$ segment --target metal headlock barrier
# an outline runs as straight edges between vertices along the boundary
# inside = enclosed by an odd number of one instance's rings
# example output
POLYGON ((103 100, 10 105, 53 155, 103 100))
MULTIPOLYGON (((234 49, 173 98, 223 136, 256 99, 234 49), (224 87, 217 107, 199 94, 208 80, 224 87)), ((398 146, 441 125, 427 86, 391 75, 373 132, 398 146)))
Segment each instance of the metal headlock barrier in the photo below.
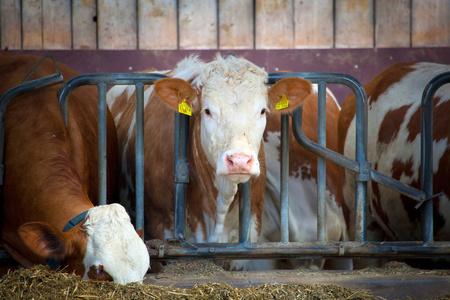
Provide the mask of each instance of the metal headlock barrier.
MULTIPOLYGON (((434 93, 443 85, 450 82, 450 73, 441 74, 429 82, 422 96, 422 138, 421 191, 373 170, 367 158, 367 98, 364 88, 356 79, 346 74, 338 73, 283 73, 270 73, 268 84, 272 85, 282 78, 295 77, 305 78, 318 85, 319 100, 318 120, 318 143, 313 142, 304 135, 302 128, 302 106, 290 115, 282 116, 281 150, 282 154, 281 171, 281 241, 277 243, 250 243, 250 182, 240 184, 239 225, 239 243, 190 243, 185 240, 186 217, 185 212, 186 187, 189 181, 189 165, 187 160, 189 125, 189 117, 175 112, 175 190, 174 235, 185 247, 162 247, 150 251, 151 259, 206 258, 229 259, 270 258, 318 258, 341 257, 441 257, 450 255, 450 242, 433 242, 433 212, 432 199, 434 198, 432 186, 432 101, 434 93), (289 196, 288 175, 289 171, 288 144, 289 116, 293 118, 293 131, 298 142, 308 150, 318 155, 318 219, 317 242, 289 242, 288 220, 289 196), (374 242, 366 240, 366 230, 367 184, 371 179, 416 200, 422 211, 422 241, 410 242, 374 242), (326 203, 325 198, 325 160, 329 160, 356 173, 356 234, 355 241, 343 242, 327 242, 325 236, 326 203), (343 84, 349 87, 356 96, 356 162, 326 148, 325 120, 326 84, 343 84)), ((63 115, 67 126, 67 105, 70 93, 75 89, 84 85, 98 85, 98 95, 99 143, 98 150, 99 204, 106 204, 106 85, 135 85, 136 89, 136 230, 144 230, 144 178, 143 141, 144 129, 143 106, 144 85, 149 85, 166 75, 154 73, 117 73, 115 74, 86 74, 73 77, 62 86, 58 95, 63 115)), ((8 102, 18 94, 62 82, 62 75, 58 71, 54 75, 29 82, 8 91, 2 96, 0 106, 1 134, 0 138, 1 182, 3 185, 3 176, 4 116, 8 102)))

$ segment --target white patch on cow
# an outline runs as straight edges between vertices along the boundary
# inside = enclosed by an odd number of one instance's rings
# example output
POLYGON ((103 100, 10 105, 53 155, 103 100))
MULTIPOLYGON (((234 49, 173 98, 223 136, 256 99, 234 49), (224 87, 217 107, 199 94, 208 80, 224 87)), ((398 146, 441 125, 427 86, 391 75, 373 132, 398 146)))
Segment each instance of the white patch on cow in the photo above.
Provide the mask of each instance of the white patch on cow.
POLYGON ((446 139, 442 139, 439 141, 434 140, 433 145, 433 173, 437 173, 439 168, 441 158, 443 157, 444 153, 448 150, 449 146, 448 138, 444 138, 446 139))
POLYGON ((229 208, 234 199, 234 195, 236 194, 238 188, 237 184, 232 183, 225 177, 216 175, 215 180, 215 185, 219 192, 217 199, 217 205, 215 217, 215 221, 208 235, 207 242, 224 242, 223 237, 224 228, 225 224, 225 219, 228 213, 229 208))
POLYGON ((126 181, 127 185, 131 191, 134 191, 134 184, 131 173, 128 170, 127 152, 129 145, 131 139, 135 131, 136 120, 135 116, 131 121, 130 127, 128 129, 127 135, 127 139, 123 147, 122 156, 121 163, 122 161, 121 169, 122 167, 122 174, 125 174, 126 181))
MULTIPOLYGON (((444 218, 445 222, 449 222, 448 216, 449 215, 441 212, 449 212, 450 210, 450 200, 447 196, 447 195, 444 194, 442 195, 433 201, 438 201, 439 207, 439 211, 442 217, 444 218)), ((449 241, 450 239, 450 233, 447 227, 443 226, 442 228, 435 233, 435 240, 438 241, 449 241)))
MULTIPOLYGON (((326 96, 327 98, 331 98, 335 103, 336 105, 339 109, 340 111, 340 105, 334 95, 328 87, 326 89, 326 96)), ((318 84, 312 84, 312 89, 314 93, 318 95, 318 84)))
POLYGON ((119 96, 123 94, 123 92, 129 87, 125 85, 115 85, 108 91, 107 96, 107 104, 110 108, 114 105, 116 100, 119 96))
POLYGON ((86 271, 83 279, 88 279, 87 273, 92 265, 97 266, 102 265, 104 270, 113 278, 116 283, 126 284, 132 282, 142 282, 144 276, 148 270, 150 261, 147 249, 144 243, 138 235, 130 221, 130 219, 124 208, 118 204, 111 204, 109 205, 98 206, 89 210, 83 227, 87 234, 87 238, 86 253, 83 261, 86 271))

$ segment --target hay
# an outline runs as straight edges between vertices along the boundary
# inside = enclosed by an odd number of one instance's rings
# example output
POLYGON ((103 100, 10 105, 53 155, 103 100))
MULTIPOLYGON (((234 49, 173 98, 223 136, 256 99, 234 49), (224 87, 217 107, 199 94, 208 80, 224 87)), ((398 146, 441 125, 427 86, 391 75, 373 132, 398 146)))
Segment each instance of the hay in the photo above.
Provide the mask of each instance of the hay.
POLYGON ((128 299, 245 299, 363 299, 376 299, 369 290, 353 290, 333 285, 280 284, 268 284, 242 289, 236 288, 224 283, 214 283, 197 285, 189 289, 148 285, 132 284, 122 285, 109 282, 100 282, 84 281, 78 276, 61 272, 51 271, 47 266, 36 266, 30 269, 20 269, 9 273, 0 279, 0 299, 128 299))

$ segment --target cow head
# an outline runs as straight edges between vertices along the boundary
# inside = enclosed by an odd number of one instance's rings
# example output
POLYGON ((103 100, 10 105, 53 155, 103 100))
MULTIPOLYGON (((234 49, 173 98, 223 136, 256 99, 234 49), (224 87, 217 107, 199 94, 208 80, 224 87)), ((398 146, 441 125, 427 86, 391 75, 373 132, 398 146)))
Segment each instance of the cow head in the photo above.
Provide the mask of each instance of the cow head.
POLYGON ((88 212, 84 222, 65 232, 48 223, 42 222, 31 222, 23 224, 17 231, 26 245, 41 257, 60 260, 62 266, 67 266, 65 270, 69 272, 75 272, 87 279, 113 281, 117 283, 141 282, 149 267, 149 255, 145 245, 135 230, 125 209, 119 203, 91 208, 88 212))
MULTIPOLYGON (((216 60, 206 64, 196 65, 198 73, 189 80, 191 84, 181 79, 175 78, 169 78, 158 80, 155 84, 155 90, 159 97, 175 110, 179 109, 180 103, 185 102, 200 119, 201 143, 207 159, 218 175, 227 177, 231 182, 236 183, 246 182, 251 176, 258 176, 260 172, 260 163, 258 159, 258 155, 265 126, 267 113, 275 113, 280 111, 275 109, 278 102, 286 97, 289 101, 289 108, 281 112, 289 112, 296 107, 313 93, 311 82, 298 78, 282 79, 270 88, 265 85, 268 75, 264 70, 244 59, 231 56, 224 58, 218 56, 216 60)), ((176 77, 176 68, 173 73, 176 77)))

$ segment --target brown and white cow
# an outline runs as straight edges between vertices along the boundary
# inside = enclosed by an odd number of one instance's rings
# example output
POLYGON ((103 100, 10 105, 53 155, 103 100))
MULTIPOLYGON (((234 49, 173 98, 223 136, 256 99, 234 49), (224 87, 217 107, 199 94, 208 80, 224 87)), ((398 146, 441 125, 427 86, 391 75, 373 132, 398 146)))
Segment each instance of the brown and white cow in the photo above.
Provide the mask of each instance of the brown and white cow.
MULTIPOLYGON (((312 242, 317 241, 317 156, 303 148, 295 139, 290 118, 289 147, 289 163, 290 167, 289 176, 289 241, 294 242, 312 242)), ((281 153, 281 116, 277 114, 270 114, 268 118, 264 140, 264 146, 267 170, 265 196, 262 223, 261 241, 272 242, 277 242, 281 241, 280 230, 281 226, 280 213, 280 175, 281 153)), ((342 241, 347 240, 348 236, 340 199, 339 176, 339 168, 335 163, 327 162, 326 193, 326 237, 327 241, 342 241)), ((313 97, 306 98, 303 104, 302 126, 305 134, 310 140, 317 142, 318 114, 318 96, 317 85, 313 85, 313 97)), ((326 111, 326 126, 327 148, 337 152, 337 139, 336 130, 340 111, 340 107, 331 91, 327 90, 326 111)), ((261 269, 290 268, 307 267, 314 269, 323 267, 324 260, 296 260, 278 261, 270 260, 263 263, 259 261, 251 264, 253 269, 261 269)), ((337 266, 337 268, 350 268, 345 265, 337 266)))
MULTIPOLYGON (((46 264, 46 258, 55 261, 68 272, 74 272, 86 279, 113 280, 118 283, 138 282, 142 280, 149 266, 149 256, 145 245, 134 229, 124 208, 119 203, 94 207, 97 200, 97 93, 94 87, 81 87, 72 92, 68 105, 68 129, 65 125, 57 95, 60 85, 36 90, 12 99, 7 108, 5 119, 5 170, 2 205, 2 222, 1 241, 7 251, 17 262, 26 267, 36 264, 46 264)), ((18 85, 40 60, 38 56, 20 55, 13 56, 3 53, 0 57, 0 94, 18 85)), ((108 196, 114 195, 117 166, 117 138, 112 117, 108 114, 108 189, 108 196)), ((56 68, 48 58, 31 76, 31 80, 54 74, 56 68)), ((78 74, 66 66, 58 63, 58 68, 66 80, 78 74)))
MULTIPOLYGON (((372 163, 373 168, 404 183, 420 189, 421 97, 426 84, 438 74, 450 71, 450 66, 432 63, 398 63, 383 71, 365 86, 368 97, 368 158, 372 163)), ((368 184, 368 227, 367 236, 369 241, 397 240, 408 241, 421 241, 420 209, 414 209, 417 202, 373 181, 368 184)), ((450 112, 450 85, 445 85, 437 91, 434 99, 433 186, 434 194, 444 193, 434 200, 434 230, 435 240, 450 240, 450 186, 448 182, 450 159, 450 129, 448 116, 450 112)), ((355 155, 355 98, 351 95, 343 105, 339 121, 339 151, 352 159, 355 155)), ((354 175, 347 171, 342 177, 346 219, 349 223, 349 230, 352 238, 354 234, 354 201, 354 175)))
MULTIPOLYGON (((281 80, 269 89, 265 84, 267 80, 267 73, 247 60, 230 56, 223 58, 219 56, 211 62, 204 63, 194 55, 179 62, 173 71, 166 72, 171 78, 157 81, 153 87, 148 87, 145 92, 144 126, 145 198, 147 228, 151 238, 164 239, 173 238, 174 185, 173 181, 174 165, 174 111, 183 100, 191 106, 190 130, 188 156, 190 167, 190 180, 187 193, 187 225, 186 240, 193 242, 238 242, 238 208, 236 204, 238 183, 246 182, 252 177, 251 202, 251 240, 256 242, 260 233, 265 180, 265 162, 262 139, 266 123, 266 116, 270 109, 272 114, 280 113, 274 108, 284 95, 290 100, 290 108, 293 109, 312 93, 311 84, 306 80, 297 78, 281 80)), ((127 184, 121 194, 123 200, 133 196, 135 164, 134 151, 135 131, 135 119, 134 115, 135 103, 134 87, 125 87, 116 86, 108 92, 108 102, 115 120, 118 134, 122 171, 126 178, 127 184)))

